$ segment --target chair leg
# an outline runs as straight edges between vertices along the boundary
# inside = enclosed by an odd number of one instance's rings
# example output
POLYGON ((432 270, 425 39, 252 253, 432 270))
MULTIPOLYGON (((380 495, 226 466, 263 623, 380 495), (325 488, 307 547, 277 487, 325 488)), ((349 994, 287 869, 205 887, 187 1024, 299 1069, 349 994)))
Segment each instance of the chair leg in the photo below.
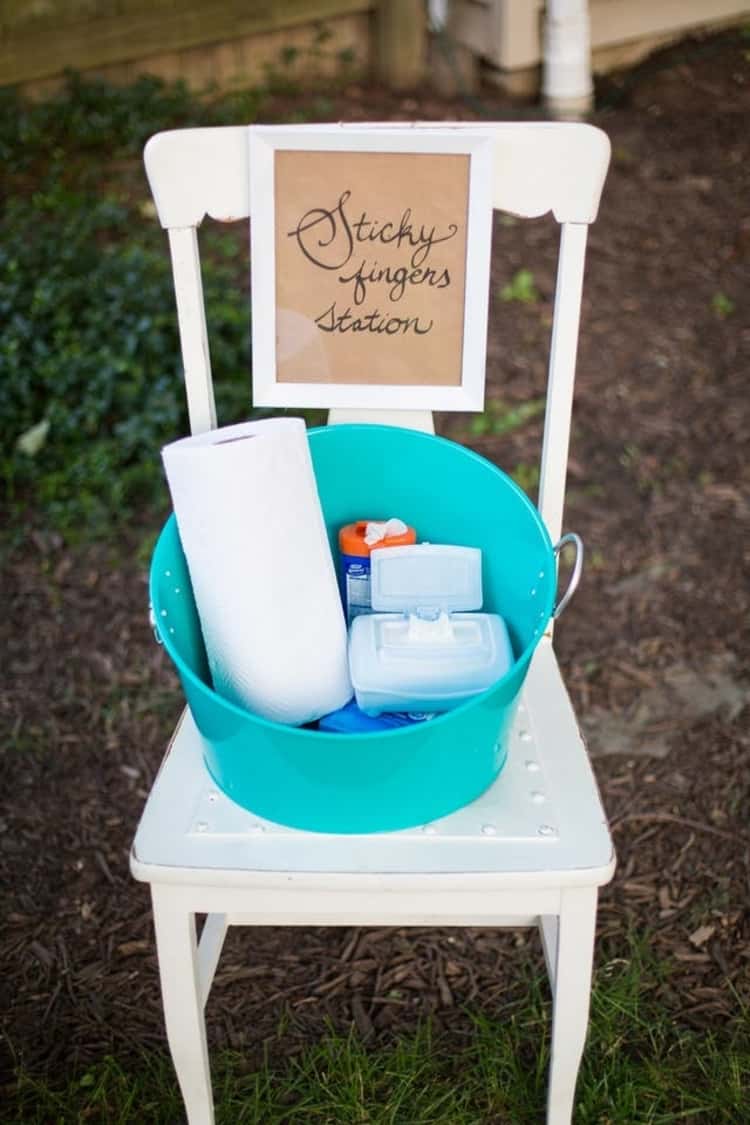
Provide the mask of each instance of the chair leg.
POLYGON ((167 1035, 172 1058, 184 1102, 189 1125, 214 1125, 214 1113, 196 933, 195 913, 187 909, 183 888, 152 885, 152 898, 158 960, 167 1035))
POLYGON ((577 1076, 587 1032, 597 903, 597 888, 582 887, 563 890, 557 936, 555 973, 552 980, 553 1008, 552 1036, 547 1109, 547 1125, 571 1125, 577 1076))

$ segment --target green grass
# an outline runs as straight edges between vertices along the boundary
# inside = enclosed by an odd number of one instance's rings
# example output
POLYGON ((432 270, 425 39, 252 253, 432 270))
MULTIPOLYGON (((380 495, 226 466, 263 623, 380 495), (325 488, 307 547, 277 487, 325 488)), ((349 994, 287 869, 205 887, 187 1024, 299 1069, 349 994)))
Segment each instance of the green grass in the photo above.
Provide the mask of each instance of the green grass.
MULTIPOLYGON (((528 999, 510 1008, 501 1020, 466 1011, 464 1034, 436 1031, 428 1025, 378 1047, 365 1045, 354 1031, 342 1037, 329 1029, 321 1040, 287 1062, 273 1062, 274 1044, 269 1045, 267 1063, 250 1072, 239 1054, 216 1053, 212 1061, 218 1125, 527 1125, 543 1120, 548 1059, 549 1003, 545 984, 527 967, 528 999)), ((750 1059, 747 1011, 719 1031, 700 1032, 683 1025, 665 1006, 658 987, 670 969, 651 960, 643 946, 634 945, 630 956, 605 963, 596 976, 592 1000, 590 1032, 579 1079, 575 1122, 584 1125, 663 1125, 680 1122, 709 1122, 713 1125, 739 1125, 746 1120, 750 1059)), ((129 1068, 109 1056, 59 1088, 21 1074, 13 1116, 3 1119, 26 1125, 89 1122, 123 1125, 130 1122, 172 1123, 180 1119, 181 1103, 168 1057, 152 1052, 129 1068)))
POLYGON ((474 416, 470 424, 470 431, 473 436, 483 436, 487 434, 502 436, 523 427, 527 422, 543 414, 545 407, 545 398, 534 398, 512 405, 497 399, 488 400, 485 412, 474 416))

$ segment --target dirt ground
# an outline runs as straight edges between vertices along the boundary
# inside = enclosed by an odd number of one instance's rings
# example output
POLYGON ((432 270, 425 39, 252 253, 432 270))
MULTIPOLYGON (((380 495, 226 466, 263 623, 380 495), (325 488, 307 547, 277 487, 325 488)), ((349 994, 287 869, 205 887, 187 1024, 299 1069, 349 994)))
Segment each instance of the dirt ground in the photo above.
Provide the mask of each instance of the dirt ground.
MULTIPOLYGON (((708 1029, 737 1011, 737 995, 750 1002, 750 916, 748 912, 750 639, 748 635, 750 536, 747 259, 750 246, 749 42, 736 31, 680 44, 601 87, 595 120, 612 138, 613 160, 600 214, 590 236, 565 525, 583 535, 589 552, 584 582, 559 629, 557 647, 584 728, 618 849, 618 874, 601 896, 599 956, 618 956, 629 928, 650 935, 651 946, 679 970, 657 985, 674 1019, 708 1029)), ((71 549, 40 533, 4 566, 2 631, 4 668, 0 689, 4 790, 0 823, 2 1016, 7 1062, 60 1079, 109 1052, 125 1060, 143 1048, 165 1046, 147 889, 128 876, 128 851, 141 809, 182 701, 175 677, 147 626, 146 568, 137 551, 144 528, 110 546, 71 549)), ((494 1012, 514 994, 514 957, 541 960, 537 942, 481 931, 270 929, 230 933, 208 1010, 211 1040, 255 1052, 287 1015, 287 1031, 273 1050, 293 1052, 323 1032, 326 1018, 377 1037, 405 1029, 430 1012, 441 1026, 461 1028, 464 1004, 494 1012), (397 983, 401 1002, 381 1002, 397 983)), ((521 225, 498 221, 495 235, 488 382, 497 410, 543 394, 555 248, 553 224, 547 219, 521 225), (539 297, 526 305, 502 301, 498 292, 520 267, 532 270, 539 297)), ((359 86, 337 102, 335 117, 535 117, 540 111, 486 90, 473 106, 419 94, 404 99, 359 86)), ((469 417, 442 417, 438 427, 509 469, 535 465, 541 428, 538 418, 504 437, 473 434, 469 417)))

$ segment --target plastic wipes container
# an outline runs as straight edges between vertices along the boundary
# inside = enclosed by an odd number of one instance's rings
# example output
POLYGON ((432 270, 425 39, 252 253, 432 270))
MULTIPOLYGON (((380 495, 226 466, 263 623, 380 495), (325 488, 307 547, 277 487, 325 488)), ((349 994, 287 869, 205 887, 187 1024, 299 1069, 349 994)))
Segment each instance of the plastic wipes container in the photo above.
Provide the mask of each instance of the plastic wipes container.
POLYGON ((514 660, 508 629, 499 615, 464 611, 482 608, 481 551, 472 547, 425 545, 376 550, 371 554, 371 598, 374 615, 356 618, 352 625, 349 646, 350 671, 358 707, 373 716, 384 711, 441 712, 450 710, 490 687, 510 670, 514 660))
POLYGON ((347 626, 359 615, 371 612, 371 555, 373 550, 396 547, 416 543, 416 530, 395 519, 383 521, 381 537, 376 543, 368 543, 368 528, 378 527, 378 521, 358 520, 341 528, 338 535, 339 547, 339 578, 341 594, 347 626), (400 524, 402 529, 395 534, 388 532, 391 524, 400 524))

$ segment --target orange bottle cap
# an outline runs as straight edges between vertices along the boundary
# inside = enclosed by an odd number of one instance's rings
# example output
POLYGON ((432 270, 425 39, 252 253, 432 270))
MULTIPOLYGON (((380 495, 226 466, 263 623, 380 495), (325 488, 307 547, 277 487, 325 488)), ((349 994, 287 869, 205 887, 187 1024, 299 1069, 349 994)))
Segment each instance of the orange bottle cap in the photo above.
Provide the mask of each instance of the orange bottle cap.
POLYGON ((388 536, 372 545, 365 543, 365 535, 368 524, 372 522, 381 522, 373 520, 360 520, 344 526, 339 531, 339 548, 342 553, 351 556, 368 557, 372 550, 386 547, 411 545, 416 543, 416 530, 412 527, 407 527, 407 531, 397 535, 388 536))

